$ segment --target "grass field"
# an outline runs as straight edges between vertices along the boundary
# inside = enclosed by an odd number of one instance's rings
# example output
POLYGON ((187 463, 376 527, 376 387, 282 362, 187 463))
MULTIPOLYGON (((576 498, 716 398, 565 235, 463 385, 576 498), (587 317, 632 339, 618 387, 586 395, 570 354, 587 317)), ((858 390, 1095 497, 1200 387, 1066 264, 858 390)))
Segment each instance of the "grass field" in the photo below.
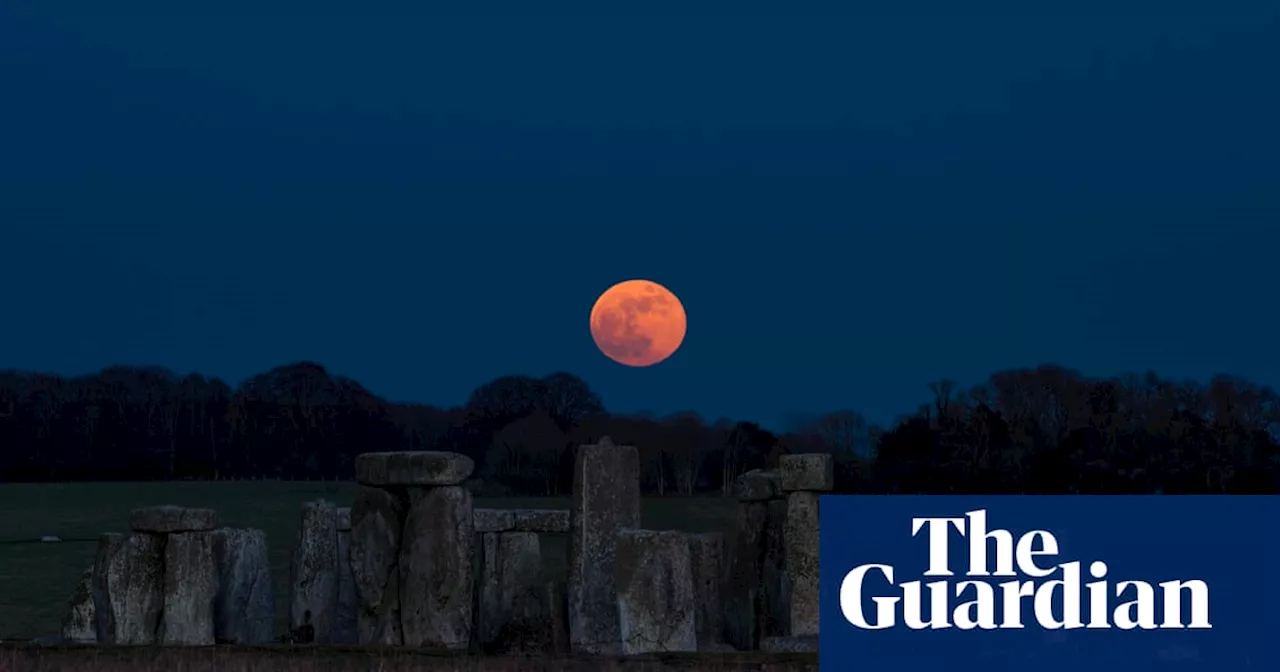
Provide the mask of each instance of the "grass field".
POLYGON ((291 647, 279 645, 267 647, 96 647, 17 646, 0 644, 0 672, 233 672, 559 672, 817 672, 817 653, 706 653, 642 655, 613 658, 600 656, 465 656, 453 653, 402 647, 387 648, 315 646, 291 647))
MULTIPOLYGON (((33 638, 58 634, 64 606, 82 572, 92 565, 98 534, 126 530, 129 511, 135 508, 163 504, 215 508, 224 526, 261 528, 268 535, 277 605, 277 630, 283 633, 287 606, 289 564, 303 502, 324 498, 346 507, 353 503, 358 486, 353 483, 251 481, 227 482, 0 484, 0 640, 33 638), (61 543, 29 543, 47 535, 61 537, 61 543)), ((735 511, 735 500, 715 497, 677 498, 647 498, 643 503, 642 522, 646 528, 729 532, 735 511)), ((568 535, 543 535, 545 570, 549 578, 564 578, 568 535)), ((477 499, 477 507, 502 508, 569 508, 569 498, 477 499)))

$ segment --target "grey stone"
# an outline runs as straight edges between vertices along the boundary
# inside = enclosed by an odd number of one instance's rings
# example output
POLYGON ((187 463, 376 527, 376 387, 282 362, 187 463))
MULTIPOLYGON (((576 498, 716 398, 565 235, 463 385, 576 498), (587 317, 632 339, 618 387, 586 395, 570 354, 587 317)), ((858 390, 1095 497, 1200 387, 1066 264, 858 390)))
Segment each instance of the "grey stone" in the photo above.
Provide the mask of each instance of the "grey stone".
POLYGON ((832 455, 824 453, 813 453, 809 454, 800 454, 782 455, 779 459, 779 468, 781 475, 781 489, 786 492, 803 491, 830 492, 834 487, 834 459, 832 455))
POLYGON ((338 532, 349 531, 351 530, 351 508, 348 507, 336 508, 336 528, 338 532))
POLYGON ((780 653, 819 653, 819 643, 817 635, 808 635, 806 636, 788 636, 766 637, 761 641, 761 652, 780 653))
POLYGON ((615 556, 619 529, 640 527, 639 457, 635 447, 615 445, 605 436, 595 445, 580 446, 575 457, 570 533, 568 598, 571 648, 576 652, 617 655, 622 649, 615 572, 615 556))
POLYGON ((769 504, 765 502, 743 502, 738 505, 736 525, 732 550, 726 559, 724 599, 725 637, 727 642, 739 650, 748 651, 758 647, 760 633, 759 602, 761 598, 761 577, 764 552, 765 531, 769 504))
POLYGON ((476 533, 492 533, 513 530, 515 526, 515 514, 513 510, 476 508, 474 512, 474 524, 476 533))
POLYGON ((785 530, 787 522, 787 499, 768 501, 764 540, 764 552, 761 570, 761 584, 763 595, 761 607, 761 637, 789 635, 790 607, 789 589, 790 583, 786 570, 785 530))
POLYGON ((744 473, 735 480, 733 490, 736 497, 741 501, 765 501, 782 496, 781 477, 777 471, 769 471, 756 469, 744 473))
POLYGON ((473 549, 475 540, 473 503, 471 493, 461 486, 431 488, 411 506, 406 516, 399 559, 400 585, 400 615, 404 645, 449 649, 465 649, 470 645, 474 603, 473 549))
POLYGON ((351 543, 351 532, 348 525, 348 530, 339 530, 337 544, 337 600, 333 639, 335 644, 359 644, 358 626, 359 598, 355 583, 350 551, 351 543))
POLYGON ((291 632, 309 624, 314 631, 314 643, 323 644, 332 643, 337 607, 337 551, 336 508, 330 501, 318 500, 304 504, 291 566, 291 578, 289 625, 291 632))
POLYGON ((169 535, 165 544, 164 587, 164 599, 159 640, 162 645, 208 646, 215 644, 214 604, 218 589, 219 575, 215 560, 213 532, 188 532, 169 535))
POLYGON ((819 494, 814 492, 791 492, 787 500, 787 522, 785 530, 786 560, 786 570, 789 583, 789 634, 793 636, 818 635, 819 621, 819 494))
POLYGON ((379 486, 451 486, 461 484, 474 472, 474 463, 471 458, 457 453, 430 451, 403 451, 394 452, 368 453, 357 455, 354 463, 356 481, 364 485, 379 486))
POLYGON ((38 540, 43 543, 57 543, 62 541, 60 537, 54 536, 43 536, 38 540))
POLYGON ((550 633, 550 644, 549 648, 552 653, 560 655, 568 654, 570 651, 567 588, 563 582, 555 581, 549 581, 546 585, 546 598, 548 625, 550 633))
POLYGON ((698 651, 714 651, 716 646, 724 641, 723 603, 721 599, 721 586, 723 574, 723 537, 719 532, 688 535, 694 596, 696 609, 695 620, 698 651))
POLYGON ((265 532, 257 529, 220 528, 212 533, 215 562, 219 572, 218 591, 214 603, 215 640, 232 644, 253 645, 270 643, 274 639, 275 617, 275 603, 270 563, 265 532))
POLYGON ((97 641, 95 612, 93 593, 93 568, 91 567, 83 572, 71 597, 68 601, 61 623, 61 636, 70 642, 83 643, 93 643, 97 641))
POLYGON ((352 520, 350 561, 359 604, 357 619, 357 631, 359 644, 395 646, 403 643, 400 616, 398 559, 402 535, 404 511, 399 500, 387 492, 376 488, 362 488, 352 508, 352 520))
POLYGON ((198 531, 210 531, 218 527, 218 517, 215 510, 203 508, 191 508, 166 505, 135 509, 130 513, 129 524, 132 531, 163 534, 198 531))
POLYGON ((106 534, 100 537, 94 572, 94 595, 98 642, 104 644, 133 645, 155 645, 164 598, 164 536, 136 532, 128 535, 106 534))
POLYGON ((570 511, 566 509, 522 509, 514 511, 515 521, 515 530, 543 533, 568 533, 570 528, 570 511))
POLYGON ((617 535, 615 568, 621 645, 623 655, 660 652, 693 652, 697 651, 696 610, 688 535, 680 532, 631 529, 623 529, 617 535))
POLYGON ((115 642, 115 620, 110 598, 110 581, 108 581, 108 572, 115 556, 123 546, 124 535, 117 533, 105 533, 100 535, 95 550, 91 590, 94 603, 95 640, 100 643, 115 642))
POLYGON ((540 581, 541 565, 541 554, 538 534, 531 532, 491 533, 482 534, 481 551, 482 555, 477 636, 482 647, 490 651, 497 645, 503 653, 530 652, 530 644, 538 644, 549 639, 550 632, 530 632, 546 627, 550 609, 545 603, 547 586, 540 581), (538 642, 510 641, 518 637, 526 638, 536 634, 538 642))

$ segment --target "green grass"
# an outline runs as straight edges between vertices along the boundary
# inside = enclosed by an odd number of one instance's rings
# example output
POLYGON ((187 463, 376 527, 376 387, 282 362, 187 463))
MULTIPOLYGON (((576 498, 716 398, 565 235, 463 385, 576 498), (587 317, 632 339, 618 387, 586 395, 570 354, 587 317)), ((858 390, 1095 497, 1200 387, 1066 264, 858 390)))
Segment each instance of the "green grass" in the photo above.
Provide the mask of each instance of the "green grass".
MULTIPOLYGON (((225 526, 259 528, 267 533, 276 597, 278 630, 283 633, 288 600, 288 570, 302 503, 323 497, 341 506, 351 506, 359 486, 352 483, 318 482, 244 481, 222 482, 0 484, 0 639, 27 639, 58 634, 66 602, 83 571, 92 565, 97 536, 103 532, 126 531, 129 512, 134 508, 163 504, 215 508, 225 526), (61 537, 62 543, 20 543, 47 535, 61 537)), ((678 498, 649 498, 643 502, 642 525, 654 529, 676 529, 694 532, 729 532, 735 511, 734 500, 715 497, 678 498)), ((543 535, 544 570, 549 578, 564 578, 568 535, 543 535)), ((569 508, 569 498, 526 498, 478 499, 475 506, 493 508, 569 508)))

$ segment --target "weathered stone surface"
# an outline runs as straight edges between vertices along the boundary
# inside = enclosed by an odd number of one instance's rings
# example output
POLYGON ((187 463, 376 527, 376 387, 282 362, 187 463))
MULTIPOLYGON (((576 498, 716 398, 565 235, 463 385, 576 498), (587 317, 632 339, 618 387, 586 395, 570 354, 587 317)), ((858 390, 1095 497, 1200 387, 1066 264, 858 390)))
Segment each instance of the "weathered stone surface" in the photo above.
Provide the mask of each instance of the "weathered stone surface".
POLYGON ((695 622, 698 651, 713 651, 716 645, 724 641, 723 604, 721 598, 721 588, 723 573, 723 535, 716 533, 706 533, 688 535, 694 596, 696 609, 695 622))
POLYGON ((136 645, 150 645, 155 643, 164 596, 163 584, 164 572, 163 566, 165 540, 163 536, 146 533, 133 533, 128 535, 106 534, 100 537, 94 572, 94 595, 98 642, 105 644, 136 645))
POLYGON ((132 531, 160 534, 200 531, 210 531, 218 527, 218 517, 216 511, 212 509, 179 507, 170 505, 134 509, 130 515, 129 524, 132 531))
POLYGON ((72 595, 68 601, 61 623, 61 636, 70 642, 83 643, 93 643, 97 641, 95 612, 93 593, 93 568, 91 567, 83 572, 72 595))
POLYGON ((756 649, 759 641, 759 629, 758 606, 761 595, 761 577, 764 549, 765 529, 769 505, 765 502, 743 502, 739 504, 733 548, 726 559, 724 598, 725 637, 727 642, 739 650, 746 651, 756 649))
POLYGON ((546 533, 568 533, 570 528, 570 511, 566 509, 523 509, 514 511, 515 521, 515 529, 519 531, 546 533))
POLYGON ((515 652, 534 652, 549 642, 550 634, 547 630, 550 605, 545 603, 546 585, 541 582, 541 553, 538 534, 533 532, 483 533, 481 548, 482 554, 477 637, 486 651, 515 652))
POLYGON ((214 604, 218 589, 219 575, 215 560, 213 532, 188 532, 169 535, 165 544, 164 587, 164 601, 159 639, 162 645, 208 646, 215 643, 214 604))
POLYGON ((356 480, 362 484, 376 486, 452 486, 464 482, 474 472, 474 463, 471 458, 457 453, 432 451, 404 451, 398 452, 365 453, 357 456, 354 463, 356 480))
POLYGON ((605 436, 597 445, 580 445, 575 458, 573 495, 571 512, 569 562, 569 612, 571 647, 575 651, 600 654, 616 654, 622 650, 615 573, 615 554, 619 529, 640 527, 639 459, 637 450, 630 446, 616 446, 605 436))
MULTIPOLYGON (((337 599, 333 641, 337 644, 359 644, 358 626, 359 598, 353 574, 350 549, 351 545, 351 533, 349 524, 347 530, 339 529, 337 544, 337 599)), ((343 518, 339 514, 339 522, 343 518)))
POLYGON ((761 637, 789 635, 790 606, 789 593, 790 582, 786 570, 785 530, 787 522, 787 499, 768 501, 764 540, 764 552, 761 569, 761 584, 763 596, 761 608, 761 637))
POLYGON ((476 533, 493 533, 513 530, 515 526, 515 511, 503 509, 492 509, 476 508, 474 512, 474 524, 476 533))
POLYGON ((564 583, 557 581, 551 581, 546 584, 545 592, 548 615, 548 626, 550 633, 550 652, 557 654, 568 654, 570 650, 567 592, 567 587, 564 583))
POLYGON ((818 635, 808 635, 806 636, 781 636, 764 638, 761 643, 761 651, 775 653, 819 653, 818 635))
POLYGON ((737 478, 734 483, 734 494, 741 501, 765 501, 783 496, 782 495, 780 474, 776 471, 769 471, 756 469, 746 472, 737 478))
POLYGON ((304 503, 294 552, 292 556, 289 625, 291 632, 309 624, 313 629, 315 643, 323 644, 332 643, 337 607, 337 551, 336 508, 333 503, 323 500, 304 503))
POLYGON ((338 532, 351 531, 351 509, 348 507, 336 508, 336 528, 338 532))
POLYGON ((824 453, 782 455, 779 459, 779 468, 781 476, 781 487, 784 492, 803 491, 830 492, 834 487, 834 459, 832 455, 824 453))
POLYGON ((362 488, 352 508, 351 555, 352 573, 360 606, 357 616, 357 631, 359 643, 369 645, 399 645, 403 643, 400 620, 398 559, 400 548, 404 512, 398 499, 387 492, 376 488, 362 488))
POLYGON ((624 529, 617 534, 616 559, 617 603, 622 651, 624 655, 658 652, 693 652, 697 650, 696 621, 696 606, 688 536, 682 532, 624 529))
POLYGON ((262 530, 254 529, 221 528, 212 532, 215 563, 218 569, 218 591, 214 601, 214 636, 216 641, 249 645, 270 643, 274 638, 275 604, 266 536, 262 530))
POLYGON ((785 529, 786 569, 789 582, 790 611, 789 616, 789 634, 793 636, 818 635, 819 622, 819 494, 815 492, 791 492, 787 500, 787 524, 785 529))
POLYGON ((474 622, 473 582, 474 514, 471 494, 462 486, 431 488, 410 508, 406 516, 399 559, 400 585, 400 615, 404 645, 463 650, 469 646, 474 622))
POLYGON ((108 571, 114 557, 123 546, 124 535, 117 533, 104 533, 99 536, 95 549, 94 565, 92 571, 92 584, 91 588, 94 605, 95 640, 100 643, 109 643, 114 641, 115 623, 114 614, 110 600, 109 582, 107 578, 108 571))

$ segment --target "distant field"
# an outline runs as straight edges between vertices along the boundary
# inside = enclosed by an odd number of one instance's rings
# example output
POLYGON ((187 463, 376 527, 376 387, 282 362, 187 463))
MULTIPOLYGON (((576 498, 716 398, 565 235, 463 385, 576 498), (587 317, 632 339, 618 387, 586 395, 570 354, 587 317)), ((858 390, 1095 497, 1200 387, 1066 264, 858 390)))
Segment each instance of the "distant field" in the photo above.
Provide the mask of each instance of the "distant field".
MULTIPOLYGON (((339 506, 351 506, 358 488, 354 483, 257 481, 251 482, 79 483, 49 484, 0 484, 0 639, 25 639, 58 634, 63 608, 81 573, 92 565, 97 536, 102 532, 126 531, 129 511, 138 507, 167 504, 217 509, 224 525, 264 529, 269 541, 277 606, 277 629, 283 633, 287 603, 289 563, 303 502, 325 497, 339 506), (63 538, 62 543, 22 543, 48 535, 63 538)), ((734 500, 715 497, 678 498, 647 498, 643 503, 643 523, 646 528, 728 532, 734 518, 734 500)), ((477 506, 495 508, 569 508, 569 498, 525 498, 477 499, 477 506)), ((564 578, 567 535, 543 535, 547 576, 564 578)))

